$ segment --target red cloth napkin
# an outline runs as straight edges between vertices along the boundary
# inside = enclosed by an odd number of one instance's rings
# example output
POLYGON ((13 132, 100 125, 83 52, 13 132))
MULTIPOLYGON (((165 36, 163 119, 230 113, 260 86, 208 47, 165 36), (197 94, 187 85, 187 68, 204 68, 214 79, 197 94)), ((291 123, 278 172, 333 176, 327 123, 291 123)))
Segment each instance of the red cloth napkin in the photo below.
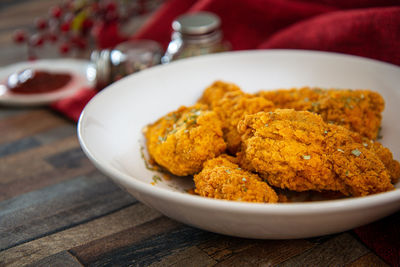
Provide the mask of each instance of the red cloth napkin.
MULTIPOLYGON (((165 49, 170 39, 172 22, 175 17, 183 13, 201 11, 212 11, 220 16, 225 39, 231 42, 233 50, 282 48, 320 50, 345 53, 372 58, 400 65, 400 8, 398 0, 246 0, 170 0, 165 3, 154 15, 148 23, 132 38, 137 39, 150 39, 160 42, 165 49)), ((377 253, 391 265, 400 266, 400 239, 399 222, 400 212, 396 215, 367 226, 357 228, 355 232, 365 244, 377 253)), ((93 91, 84 91, 78 93, 75 97, 54 103, 52 107, 75 121, 90 98, 94 95, 93 91)))
POLYGON ((73 121, 77 122, 83 109, 90 100, 97 92, 91 88, 82 88, 81 90, 77 91, 77 93, 70 97, 52 103, 51 108, 56 111, 57 111, 73 121))

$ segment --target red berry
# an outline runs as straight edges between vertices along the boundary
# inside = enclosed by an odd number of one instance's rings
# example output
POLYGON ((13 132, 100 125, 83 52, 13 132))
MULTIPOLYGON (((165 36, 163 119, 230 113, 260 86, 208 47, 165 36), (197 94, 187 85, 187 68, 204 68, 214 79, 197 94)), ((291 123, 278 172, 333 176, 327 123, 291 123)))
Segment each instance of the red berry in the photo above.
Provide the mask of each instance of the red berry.
POLYGON ((114 21, 118 21, 119 17, 119 16, 118 12, 114 11, 107 11, 105 16, 105 20, 108 22, 114 21))
POLYGON ((117 4, 115 2, 111 1, 112 2, 108 2, 105 7, 106 10, 110 12, 111 11, 115 11, 117 8, 117 4))
POLYGON ((70 49, 70 45, 66 43, 65 43, 61 45, 60 44, 59 51, 61 54, 65 54, 69 53, 70 49))
POLYGON ((84 50, 87 46, 87 40, 82 36, 77 35, 77 36, 72 37, 71 42, 74 46, 81 50, 84 50))
POLYGON ((79 41, 76 42, 76 47, 77 45, 78 49, 82 50, 86 49, 87 45, 87 41, 85 39, 81 38, 80 37, 79 41))
POLYGON ((60 30, 63 32, 69 32, 71 23, 69 22, 65 22, 60 25, 60 30))
POLYGON ((83 22, 82 27, 84 28, 82 29, 88 30, 92 28, 94 24, 92 20, 88 18, 86 18, 83 22))
POLYGON ((31 45, 35 47, 39 47, 43 45, 44 43, 44 39, 42 35, 38 34, 33 34, 35 35, 31 36, 30 40, 29 40, 31 45))
POLYGON ((25 31, 21 30, 16 30, 13 35, 13 38, 14 42, 18 43, 22 43, 26 41, 27 38, 26 33, 25 31))
POLYGON ((39 30, 43 30, 47 28, 48 24, 46 20, 42 18, 38 18, 36 21, 36 26, 39 30))
POLYGON ((51 8, 50 13, 52 17, 56 18, 60 18, 62 14, 62 9, 60 7, 56 6, 55 6, 51 8))
POLYGON ((48 37, 48 41, 49 40, 53 43, 57 41, 58 40, 58 36, 54 33, 49 33, 47 37, 48 37))

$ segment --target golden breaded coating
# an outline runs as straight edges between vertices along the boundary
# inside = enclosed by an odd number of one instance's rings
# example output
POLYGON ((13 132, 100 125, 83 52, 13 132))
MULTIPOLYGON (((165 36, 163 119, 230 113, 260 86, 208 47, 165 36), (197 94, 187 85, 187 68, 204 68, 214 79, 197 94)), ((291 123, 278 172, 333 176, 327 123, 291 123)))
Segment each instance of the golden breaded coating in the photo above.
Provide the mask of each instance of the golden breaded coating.
POLYGON ((242 93, 241 91, 227 92, 214 106, 214 111, 216 112, 222 123, 223 127, 224 138, 227 144, 227 149, 231 154, 235 154, 239 150, 241 142, 241 138, 237 130, 237 124, 245 115, 252 114, 262 111, 269 111, 274 109, 273 103, 261 97, 257 97, 250 94, 242 93))
POLYGON ((235 163, 235 158, 225 155, 223 155, 205 162, 203 170, 198 174, 194 176, 194 180, 196 187, 195 192, 201 196, 220 199, 253 202, 263 202, 274 203, 278 202, 278 196, 272 188, 258 176, 242 169, 235 163))
POLYGON ((215 112, 207 110, 207 106, 199 104, 191 107, 181 107, 176 111, 172 112, 161 118, 153 124, 148 126, 145 132, 149 154, 155 162, 165 168, 173 174, 180 176, 191 175, 201 171, 202 165, 206 160, 213 158, 225 151, 226 145, 223 139, 222 126, 215 112))
POLYGON ((217 103, 226 93, 231 92, 242 92, 240 88, 236 85, 232 83, 229 83, 221 81, 215 81, 214 83, 205 89, 201 97, 198 101, 198 103, 204 104, 208 106, 211 109, 215 108, 214 107, 217 103))
POLYGON ((378 142, 373 142, 366 140, 366 141, 362 143, 366 146, 371 146, 371 150, 376 154, 385 166, 389 173, 391 177, 393 185, 394 184, 395 184, 399 181, 400 175, 400 163, 397 161, 393 159, 393 156, 390 150, 378 142))
POLYGON ((326 190, 339 191, 345 195, 362 196, 392 190, 391 176, 384 164, 372 148, 363 146, 362 137, 355 138, 356 134, 341 126, 325 123, 319 115, 310 112, 285 109, 278 109, 273 112, 263 112, 246 116, 244 120, 239 122, 238 130, 242 137, 242 150, 239 155, 243 167, 259 173, 259 175, 267 180, 269 184, 280 188, 301 191, 313 190, 320 191, 326 190))
POLYGON ((364 136, 370 139, 377 139, 382 117, 381 114, 384 108, 384 100, 378 93, 366 90, 344 90, 332 89, 326 90, 315 88, 304 87, 299 89, 268 91, 261 91, 258 95, 266 98, 274 103, 277 108, 289 109, 293 109, 301 111, 308 111, 320 114, 325 122, 331 122, 343 126, 364 136))

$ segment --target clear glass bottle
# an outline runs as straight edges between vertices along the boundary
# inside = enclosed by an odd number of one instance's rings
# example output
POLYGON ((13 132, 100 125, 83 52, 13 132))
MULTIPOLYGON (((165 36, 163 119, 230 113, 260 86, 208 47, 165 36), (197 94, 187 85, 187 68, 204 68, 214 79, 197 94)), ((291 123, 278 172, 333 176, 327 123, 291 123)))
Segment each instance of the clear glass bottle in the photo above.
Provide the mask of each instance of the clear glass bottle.
POLYGON ((223 41, 223 35, 220 26, 221 22, 218 16, 209 12, 200 12, 196 13, 183 15, 174 20, 172 24, 173 32, 166 52, 161 60, 162 64, 167 63, 177 59, 201 55, 225 51, 230 50, 229 42, 223 41))
POLYGON ((113 49, 112 50, 106 49, 99 51, 94 51, 91 55, 91 65, 88 69, 88 77, 95 82, 96 89, 101 89, 125 76, 161 63, 160 62, 163 52, 162 47, 156 42, 149 40, 131 40, 120 44, 113 49))

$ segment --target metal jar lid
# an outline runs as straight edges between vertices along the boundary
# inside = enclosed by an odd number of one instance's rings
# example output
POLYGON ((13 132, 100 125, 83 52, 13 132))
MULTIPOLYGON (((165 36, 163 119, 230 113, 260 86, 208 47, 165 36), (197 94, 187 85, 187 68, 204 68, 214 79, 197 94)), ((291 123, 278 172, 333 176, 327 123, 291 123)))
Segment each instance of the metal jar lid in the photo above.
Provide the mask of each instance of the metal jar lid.
POLYGON ((172 27, 174 31, 179 32, 183 34, 194 35, 200 35, 208 33, 213 31, 219 28, 221 23, 219 17, 212 13, 208 12, 199 12, 197 13, 187 14, 180 16, 172 22, 172 27))
POLYGON ((159 64, 163 51, 159 44, 150 40, 132 40, 120 44, 113 49, 112 50, 106 49, 99 51, 93 51, 91 55, 91 63, 88 69, 88 73, 90 72, 97 89, 103 88, 109 84, 125 76, 155 65, 159 64))

